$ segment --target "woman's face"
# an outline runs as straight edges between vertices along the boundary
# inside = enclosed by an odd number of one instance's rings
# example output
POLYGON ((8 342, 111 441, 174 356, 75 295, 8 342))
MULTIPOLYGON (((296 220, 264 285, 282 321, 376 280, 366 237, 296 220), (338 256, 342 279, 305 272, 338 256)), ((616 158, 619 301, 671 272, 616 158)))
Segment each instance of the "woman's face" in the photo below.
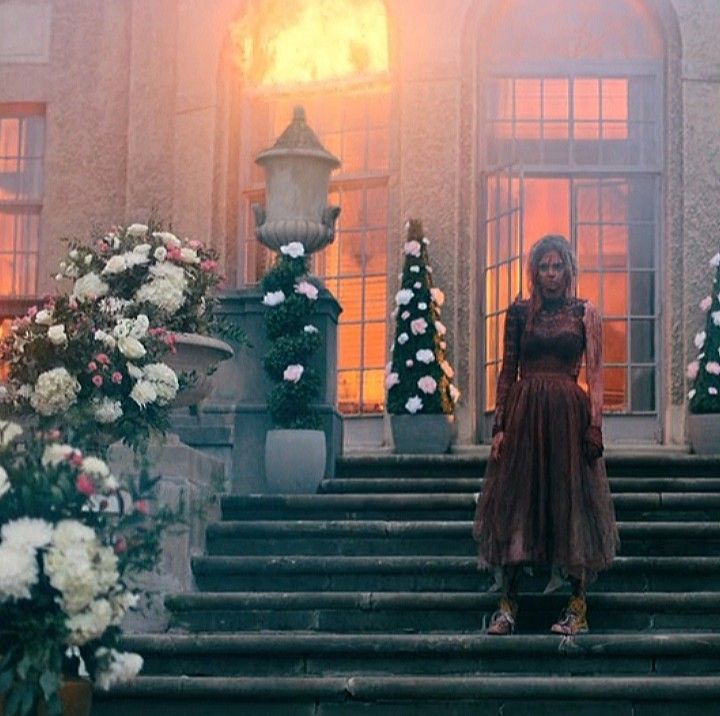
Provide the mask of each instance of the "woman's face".
POLYGON ((566 288, 567 278, 567 268, 562 258, 558 252, 554 250, 550 250, 543 254, 540 259, 538 265, 538 281, 541 293, 546 298, 561 298, 566 288))

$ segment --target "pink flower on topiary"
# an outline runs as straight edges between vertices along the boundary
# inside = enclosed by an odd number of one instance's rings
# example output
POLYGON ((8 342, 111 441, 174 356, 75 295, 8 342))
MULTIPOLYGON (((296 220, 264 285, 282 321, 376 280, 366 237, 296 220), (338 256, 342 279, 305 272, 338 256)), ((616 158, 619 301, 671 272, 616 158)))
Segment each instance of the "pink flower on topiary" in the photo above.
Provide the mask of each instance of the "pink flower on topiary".
POLYGON ((319 292, 317 287, 307 281, 300 281, 295 287, 295 293, 303 295, 307 298, 312 301, 317 300, 319 292))
POLYGON ((686 377, 694 381, 697 376, 699 371, 699 361, 695 360, 688 364, 686 370, 686 377))
POLYGON ((399 384, 399 376, 397 372, 391 372, 386 376, 385 383, 386 390, 390 390, 394 386, 399 384))
POLYGON ((97 374, 92 377, 92 383, 98 388, 102 386, 103 382, 103 378, 101 375, 97 374))
POLYGON ((292 364, 287 366, 283 374, 283 379, 288 382, 297 383, 301 378, 304 372, 304 367, 299 364, 292 364))
POLYGON ((97 362, 103 365, 107 365, 111 362, 110 361, 109 357, 104 353, 98 353, 95 358, 97 362))
POLYGON ((428 325, 427 321, 423 317, 415 319, 410 323, 411 331, 414 335, 422 335, 426 333, 428 325))
POLYGON ((86 496, 89 497, 96 493, 95 487, 93 482, 91 478, 85 473, 81 473, 77 478, 75 484, 77 491, 86 496))
POLYGON ((720 363, 715 361, 711 361, 706 364, 705 370, 706 368, 707 373, 714 375, 720 375, 720 363))
POLYGON ((427 394, 431 394, 435 392, 437 388, 437 383, 435 379, 428 375, 420 378, 417 383, 420 390, 427 394))
POLYGON ((699 302, 699 307, 702 311, 707 312, 711 306, 712 304, 712 298, 711 296, 707 296, 699 302))
POLYGON ((111 378, 113 383, 118 384, 122 383, 122 374, 118 371, 113 372, 113 373, 111 378))
POLYGON ((87 369, 91 372, 93 372, 97 371, 98 367, 96 362, 94 361, 90 361, 87 365, 87 369))

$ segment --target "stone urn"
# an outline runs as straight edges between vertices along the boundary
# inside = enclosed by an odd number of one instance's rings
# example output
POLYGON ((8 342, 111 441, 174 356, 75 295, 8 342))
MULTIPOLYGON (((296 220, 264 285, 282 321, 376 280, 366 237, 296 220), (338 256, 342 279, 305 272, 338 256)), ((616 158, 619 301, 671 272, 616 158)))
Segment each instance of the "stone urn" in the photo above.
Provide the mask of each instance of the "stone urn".
POLYGON ((281 246, 294 242, 303 243, 306 255, 319 251, 334 240, 334 224, 340 212, 340 207, 326 206, 330 174, 332 170, 340 166, 340 161, 324 148, 306 121, 305 112, 302 107, 295 107, 292 121, 273 146, 259 153, 255 161, 265 170, 267 190, 267 208, 253 203, 256 225, 256 236, 259 242, 273 251, 278 252, 281 246))
POLYGON ((212 389, 212 374, 220 362, 232 358, 234 354, 233 349, 224 341, 208 336, 190 333, 177 333, 176 338, 176 352, 168 354, 163 361, 177 372, 185 372, 190 374, 193 380, 192 384, 179 392, 173 404, 174 408, 186 407, 199 404, 208 397, 212 389))
POLYGON ((395 453, 408 454, 442 454, 448 452, 457 432, 455 419, 454 415, 440 414, 407 414, 405 415, 390 415, 391 428, 395 453))
POLYGON ((714 413, 698 414, 690 413, 688 416, 688 435, 691 448, 693 453, 700 454, 720 454, 720 413, 714 413))
POLYGON ((326 457, 326 439, 324 431, 308 429, 271 429, 266 433, 265 452, 265 475, 268 492, 286 494, 315 494, 325 473, 326 457))

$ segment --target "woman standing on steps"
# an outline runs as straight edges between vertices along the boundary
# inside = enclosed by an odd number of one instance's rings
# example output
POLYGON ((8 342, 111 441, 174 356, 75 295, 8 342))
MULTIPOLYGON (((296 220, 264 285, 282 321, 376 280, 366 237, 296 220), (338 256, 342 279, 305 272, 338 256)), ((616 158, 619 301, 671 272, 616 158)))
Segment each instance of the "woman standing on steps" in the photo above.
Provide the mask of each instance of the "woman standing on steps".
POLYGON ((602 327, 595 306, 572 295, 577 263, 570 244, 561 236, 549 235, 539 240, 531 249, 528 264, 530 300, 516 300, 508 309, 505 321, 503 366, 498 381, 492 445, 483 488, 476 508, 473 535, 477 542, 480 567, 495 569, 502 597, 487 633, 497 635, 512 634, 515 626, 519 575, 524 565, 548 565, 571 580, 572 595, 559 620, 550 629, 557 634, 572 635, 587 631, 585 589, 598 572, 611 566, 618 544, 617 527, 602 454, 602 327), (586 358, 588 393, 577 384, 583 353, 586 358))

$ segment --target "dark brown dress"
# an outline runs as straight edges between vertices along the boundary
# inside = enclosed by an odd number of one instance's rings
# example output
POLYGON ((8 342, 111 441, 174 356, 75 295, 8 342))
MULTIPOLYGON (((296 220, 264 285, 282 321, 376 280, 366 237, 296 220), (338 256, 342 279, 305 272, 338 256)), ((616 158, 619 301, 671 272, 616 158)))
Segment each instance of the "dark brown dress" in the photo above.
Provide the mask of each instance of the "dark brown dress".
POLYGON ((500 460, 489 460, 475 516, 473 535, 478 544, 479 565, 483 568, 522 564, 550 565, 564 574, 590 582, 596 573, 611 566, 618 544, 617 527, 603 458, 588 462, 584 454, 585 432, 589 425, 601 426, 602 416, 601 322, 593 305, 575 298, 545 302, 529 327, 529 301, 518 300, 510 306, 506 315, 503 366, 498 381, 494 434, 502 429, 504 438, 500 460), (586 356, 588 393, 577 384, 583 352, 586 356))

